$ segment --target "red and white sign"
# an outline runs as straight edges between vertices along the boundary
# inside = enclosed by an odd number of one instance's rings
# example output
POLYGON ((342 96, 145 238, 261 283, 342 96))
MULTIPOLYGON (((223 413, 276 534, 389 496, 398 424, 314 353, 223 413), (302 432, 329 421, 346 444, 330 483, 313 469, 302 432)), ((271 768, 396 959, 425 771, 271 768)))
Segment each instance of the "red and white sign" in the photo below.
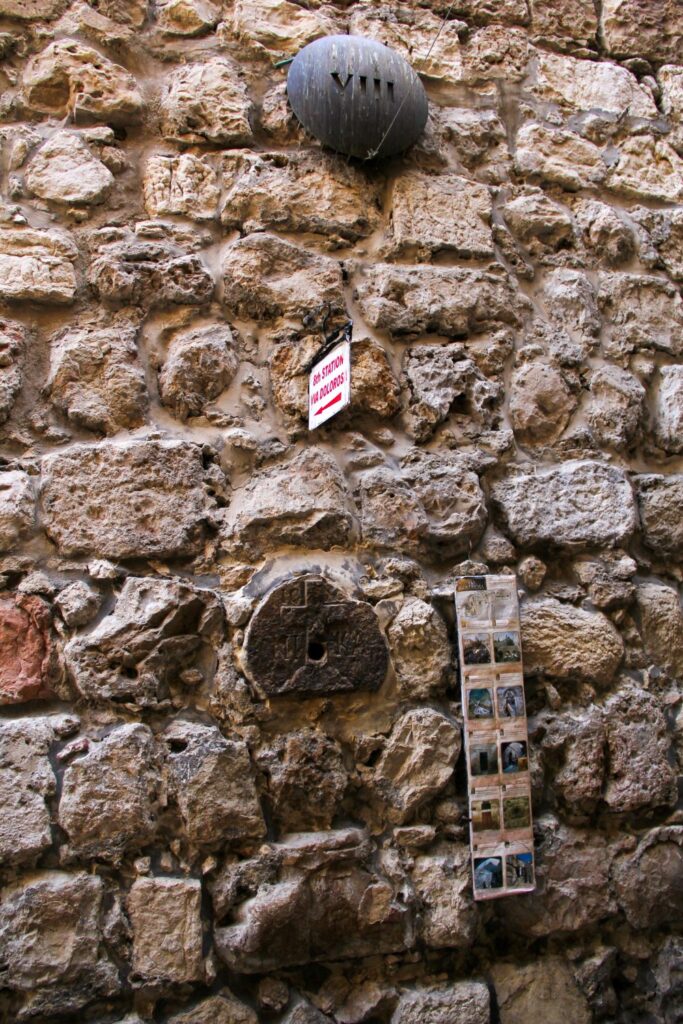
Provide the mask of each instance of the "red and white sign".
POLYGON ((350 343, 345 341, 335 347, 311 369, 309 377, 309 430, 314 429, 325 422, 348 405, 350 401, 350 383, 351 375, 350 352, 350 343))

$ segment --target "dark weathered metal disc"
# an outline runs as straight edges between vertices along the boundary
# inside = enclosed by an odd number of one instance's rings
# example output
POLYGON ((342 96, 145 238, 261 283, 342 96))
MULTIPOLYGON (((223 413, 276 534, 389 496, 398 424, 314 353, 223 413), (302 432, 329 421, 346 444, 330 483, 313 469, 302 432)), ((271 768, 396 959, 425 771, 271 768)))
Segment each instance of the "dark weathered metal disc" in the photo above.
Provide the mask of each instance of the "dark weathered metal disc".
POLYGON ((390 156, 405 150, 417 140, 424 129, 428 113, 428 100, 422 83, 411 67, 399 54, 380 43, 360 36, 336 35, 317 40, 302 49, 290 65, 287 82, 289 101, 298 119, 309 132, 326 145, 341 153, 361 158, 390 156))
POLYGON ((254 613, 245 636, 246 667, 250 677, 269 695, 322 694, 359 690, 376 690, 383 682, 388 666, 388 649, 375 614, 370 604, 350 599, 320 576, 308 575, 292 579, 274 588, 264 599, 254 613))

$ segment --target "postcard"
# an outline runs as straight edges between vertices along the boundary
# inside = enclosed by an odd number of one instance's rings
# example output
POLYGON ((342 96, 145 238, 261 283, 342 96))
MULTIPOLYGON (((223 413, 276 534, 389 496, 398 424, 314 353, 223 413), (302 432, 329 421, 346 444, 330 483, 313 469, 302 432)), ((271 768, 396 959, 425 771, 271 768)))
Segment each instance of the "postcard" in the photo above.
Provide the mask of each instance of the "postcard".
POLYGON ((493 719, 495 715, 493 699, 493 689, 490 687, 475 687, 467 690, 467 717, 472 720, 493 719))
POLYGON ((505 884, 506 888, 533 888, 534 884, 534 865, 532 852, 517 852, 505 855, 505 884))
POLYGON ((504 792, 502 801, 503 805, 503 820, 505 831, 511 831, 523 828, 528 829, 531 827, 531 810, 530 797, 528 793, 508 795, 504 792))
POLYGON ((505 683, 497 686, 496 691, 497 714, 498 718, 503 720, 507 719, 522 718, 526 715, 524 696, 524 690, 522 685, 509 685, 505 683))
POLYGON ((492 661, 492 656, 490 640, 490 634, 486 632, 478 632, 474 633, 462 633, 462 643, 463 661, 465 665, 475 665, 490 664, 492 661))
POLYGON ((486 743, 476 742, 469 743, 469 758, 470 772, 471 776, 476 777, 495 775, 499 774, 498 751, 497 743, 493 742, 486 743))

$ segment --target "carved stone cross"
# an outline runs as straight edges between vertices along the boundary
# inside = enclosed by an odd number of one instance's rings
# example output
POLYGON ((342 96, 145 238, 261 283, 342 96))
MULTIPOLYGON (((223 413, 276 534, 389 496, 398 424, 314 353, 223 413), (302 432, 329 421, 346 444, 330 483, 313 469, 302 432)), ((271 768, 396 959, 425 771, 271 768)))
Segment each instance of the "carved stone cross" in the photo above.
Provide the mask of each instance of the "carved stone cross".
POLYGON ((315 694, 377 689, 385 678, 388 662, 387 647, 374 612, 369 604, 349 599, 322 577, 309 575, 290 580, 274 588, 255 611, 245 637, 246 664, 249 676, 268 694, 302 693, 315 694))

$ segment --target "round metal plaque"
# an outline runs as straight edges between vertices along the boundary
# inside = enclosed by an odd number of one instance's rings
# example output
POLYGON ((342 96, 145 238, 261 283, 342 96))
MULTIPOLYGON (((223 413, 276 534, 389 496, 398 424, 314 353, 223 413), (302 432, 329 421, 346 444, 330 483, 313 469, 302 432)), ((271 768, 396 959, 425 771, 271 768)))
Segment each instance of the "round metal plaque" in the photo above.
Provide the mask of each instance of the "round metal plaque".
POLYGON ((375 613, 369 604, 348 598, 320 576, 306 575, 288 581, 274 588, 263 600, 254 613, 245 637, 246 666, 249 675, 268 695, 309 694, 313 695, 359 690, 376 690, 384 680, 388 665, 388 650, 375 613))
POLYGON ((402 152, 416 141, 424 129, 428 113, 428 100, 422 83, 411 67, 399 54, 380 43, 360 36, 336 35, 316 40, 302 49, 293 60, 288 73, 287 88, 290 104, 304 128, 326 145, 341 153, 361 158, 384 157, 402 152))

